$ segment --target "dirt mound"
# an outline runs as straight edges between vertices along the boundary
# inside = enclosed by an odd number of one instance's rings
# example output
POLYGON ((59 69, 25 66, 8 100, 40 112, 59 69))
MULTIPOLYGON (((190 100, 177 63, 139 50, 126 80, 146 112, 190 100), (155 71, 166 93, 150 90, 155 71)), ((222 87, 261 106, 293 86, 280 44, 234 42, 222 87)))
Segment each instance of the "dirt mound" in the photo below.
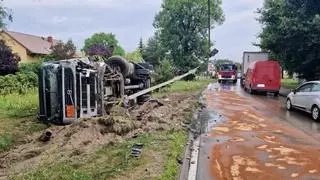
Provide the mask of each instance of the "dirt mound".
POLYGON ((120 141, 124 138, 131 138, 136 136, 141 132, 149 132, 163 130, 167 130, 184 128, 187 122, 186 115, 190 114, 191 109, 196 103, 194 95, 173 95, 156 100, 151 100, 143 105, 137 107, 130 111, 120 107, 116 106, 112 109, 110 116, 96 118, 82 119, 78 122, 68 126, 55 126, 48 129, 44 132, 51 136, 48 141, 40 141, 39 137, 43 137, 43 133, 37 133, 30 137, 26 138, 28 143, 18 146, 8 152, 0 154, 0 179, 6 179, 9 174, 18 174, 34 168, 42 162, 54 162, 75 156, 84 156, 100 147, 109 143, 120 141))

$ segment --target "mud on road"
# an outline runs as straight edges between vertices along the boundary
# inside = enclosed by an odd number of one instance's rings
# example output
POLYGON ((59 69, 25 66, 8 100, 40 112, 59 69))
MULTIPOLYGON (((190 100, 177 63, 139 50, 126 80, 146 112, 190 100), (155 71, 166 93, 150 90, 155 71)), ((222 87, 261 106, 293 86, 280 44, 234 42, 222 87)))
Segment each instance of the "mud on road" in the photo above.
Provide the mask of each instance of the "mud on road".
POLYGON ((24 144, 15 147, 9 151, 0 154, 0 179, 8 179, 9 177, 20 175, 35 168, 45 162, 49 163, 62 161, 75 156, 86 156, 101 147, 109 144, 113 144, 128 139, 136 137, 141 133, 150 133, 158 131, 165 131, 186 129, 190 121, 190 113, 192 114, 197 105, 198 97, 195 93, 176 93, 157 99, 150 101, 141 106, 138 106, 130 110, 127 110, 120 107, 115 107, 110 116, 106 117, 86 119, 82 119, 77 123, 67 126, 53 126, 45 131, 52 131, 52 137, 50 141, 46 142, 38 141, 42 133, 37 133, 24 139, 24 144))
MULTIPOLYGON (((205 100, 207 104, 208 111, 220 114, 224 117, 224 121, 220 122, 212 128, 205 136, 213 142, 207 151, 211 154, 208 154, 208 179, 228 179, 232 180, 263 179, 320 179, 320 142, 297 128, 287 125, 282 124, 271 118, 271 114, 276 117, 279 109, 276 104, 267 104, 259 102, 253 98, 241 96, 237 92, 230 90, 225 91, 217 88, 209 90, 205 93, 205 100)), ((197 167, 201 169, 206 167, 197 167)))

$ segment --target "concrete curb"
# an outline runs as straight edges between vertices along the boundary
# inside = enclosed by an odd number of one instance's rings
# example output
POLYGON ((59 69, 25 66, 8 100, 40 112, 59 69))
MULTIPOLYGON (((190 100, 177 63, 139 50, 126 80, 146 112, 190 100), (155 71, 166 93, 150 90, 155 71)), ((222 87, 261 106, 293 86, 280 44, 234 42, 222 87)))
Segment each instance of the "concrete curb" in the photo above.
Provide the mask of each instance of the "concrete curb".
POLYGON ((183 163, 180 169, 180 174, 178 179, 181 180, 187 180, 188 178, 189 170, 191 162, 191 149, 193 145, 194 136, 193 133, 189 132, 189 135, 187 143, 185 147, 185 151, 183 159, 183 163))
POLYGON ((279 92, 279 95, 283 97, 287 97, 292 90, 282 87, 281 88, 279 92))

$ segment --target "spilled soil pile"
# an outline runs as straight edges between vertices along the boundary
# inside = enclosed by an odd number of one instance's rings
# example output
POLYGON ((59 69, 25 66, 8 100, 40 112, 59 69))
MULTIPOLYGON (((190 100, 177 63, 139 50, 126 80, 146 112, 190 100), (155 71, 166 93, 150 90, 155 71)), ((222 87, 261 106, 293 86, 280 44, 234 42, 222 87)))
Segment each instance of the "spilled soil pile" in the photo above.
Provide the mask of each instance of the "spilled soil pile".
POLYGON ((118 142, 129 138, 133 138, 139 135, 139 133, 169 130, 185 129, 190 122, 190 116, 197 103, 197 96, 190 94, 173 94, 156 100, 151 100, 143 105, 129 110, 117 106, 113 108, 110 116, 86 119, 82 119, 77 123, 67 126, 54 126, 41 133, 37 133, 29 137, 25 137, 24 144, 15 147, 9 151, 0 154, 0 179, 7 179, 9 175, 16 175, 27 171, 33 169, 44 162, 55 162, 75 156, 85 156, 105 145, 118 142))

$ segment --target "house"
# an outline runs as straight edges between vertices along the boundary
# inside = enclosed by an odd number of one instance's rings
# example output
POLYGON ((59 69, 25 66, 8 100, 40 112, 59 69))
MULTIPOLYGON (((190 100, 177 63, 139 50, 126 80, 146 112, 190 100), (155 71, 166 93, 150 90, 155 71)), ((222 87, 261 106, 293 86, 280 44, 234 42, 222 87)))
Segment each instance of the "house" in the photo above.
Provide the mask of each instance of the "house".
POLYGON ((18 55, 21 59, 21 63, 27 63, 39 61, 42 56, 50 54, 52 45, 56 44, 58 41, 54 39, 53 38, 52 36, 44 37, 26 34, 18 32, 8 31, 2 31, 0 35, 0 39, 2 39, 5 41, 6 45, 10 47, 14 53, 18 54, 18 55))

